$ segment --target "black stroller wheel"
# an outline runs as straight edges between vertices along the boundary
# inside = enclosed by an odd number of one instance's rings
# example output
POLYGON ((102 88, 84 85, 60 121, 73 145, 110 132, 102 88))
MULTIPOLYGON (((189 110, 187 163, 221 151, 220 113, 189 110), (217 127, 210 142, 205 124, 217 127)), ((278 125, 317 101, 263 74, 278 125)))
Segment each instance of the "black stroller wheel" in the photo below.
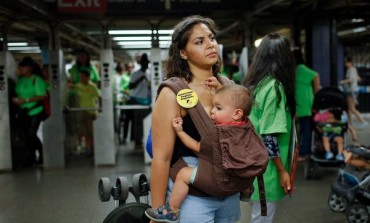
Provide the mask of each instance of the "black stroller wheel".
POLYGON ((347 221, 350 223, 366 223, 370 222, 369 219, 369 214, 365 205, 359 204, 352 204, 348 209, 346 213, 347 221))
POLYGON ((129 188, 128 179, 125 177, 118 177, 116 181, 116 187, 119 188, 120 192, 120 200, 124 202, 126 201, 129 195, 129 188))
POLYGON ((150 207, 149 205, 142 203, 129 203, 124 205, 123 205, 115 209, 107 216, 103 222, 104 223, 149 223, 150 219, 145 215, 145 210, 150 207))
POLYGON ((105 177, 99 180, 98 189, 98 190, 100 201, 105 202, 110 200, 111 194, 111 188, 110 179, 105 177))
POLYGON ((328 200, 328 204, 331 210, 335 212, 342 212, 346 210, 348 203, 346 199, 342 196, 334 192, 331 192, 331 193, 328 200))

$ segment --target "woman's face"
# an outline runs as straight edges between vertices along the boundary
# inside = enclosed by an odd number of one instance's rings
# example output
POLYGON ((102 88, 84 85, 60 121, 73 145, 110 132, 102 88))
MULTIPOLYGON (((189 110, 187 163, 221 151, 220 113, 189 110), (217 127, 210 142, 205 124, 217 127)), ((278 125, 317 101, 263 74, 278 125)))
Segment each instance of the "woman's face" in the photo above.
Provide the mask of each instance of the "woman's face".
POLYGON ((31 72, 32 68, 29 66, 18 66, 19 75, 24 76, 28 76, 26 75, 31 74, 31 72))
POLYGON ((206 24, 201 23, 193 26, 192 30, 192 34, 190 36, 185 49, 180 51, 180 55, 183 59, 187 60, 190 67, 193 66, 209 68, 216 64, 218 59, 218 45, 214 35, 206 24))

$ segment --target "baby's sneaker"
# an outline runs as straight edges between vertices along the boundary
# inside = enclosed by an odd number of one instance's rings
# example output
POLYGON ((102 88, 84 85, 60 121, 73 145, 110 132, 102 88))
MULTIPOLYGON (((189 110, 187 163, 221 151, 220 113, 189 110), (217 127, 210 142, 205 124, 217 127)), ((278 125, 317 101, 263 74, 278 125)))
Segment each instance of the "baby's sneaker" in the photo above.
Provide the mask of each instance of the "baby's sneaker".
POLYGON ((149 208, 145 211, 145 215, 152 220, 159 222, 177 223, 179 220, 179 210, 172 211, 169 206, 170 205, 165 205, 161 206, 157 209, 149 208))
POLYGON ((336 160, 340 161, 344 161, 344 155, 342 154, 337 154, 335 158, 336 160))
POLYGON ((334 156, 335 155, 331 152, 326 152, 325 155, 325 159, 328 160, 332 159, 334 156))

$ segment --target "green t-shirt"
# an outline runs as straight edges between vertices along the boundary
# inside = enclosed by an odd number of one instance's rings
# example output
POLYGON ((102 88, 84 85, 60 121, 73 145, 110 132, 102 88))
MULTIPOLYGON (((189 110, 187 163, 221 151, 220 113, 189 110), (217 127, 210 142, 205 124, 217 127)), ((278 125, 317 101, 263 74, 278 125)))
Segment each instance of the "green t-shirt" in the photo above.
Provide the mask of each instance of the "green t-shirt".
POLYGON ((303 64, 299 64, 296 69, 296 106, 297 116, 300 117, 311 116, 312 114, 311 110, 312 108, 314 98, 313 79, 317 76, 317 72, 309 68, 303 64))
POLYGON ((121 84, 120 82, 121 91, 127 91, 129 90, 130 76, 128 73, 124 73, 121 78, 121 84))
MULTIPOLYGON (((100 96, 100 94, 99 90, 96 86, 96 85, 90 82, 91 83, 86 84, 86 85, 82 83, 78 83, 74 86, 79 98, 79 107, 82 108, 93 108, 97 107, 97 103, 100 96)), ((96 111, 94 110, 89 110, 88 112, 92 114, 96 114, 96 111)))
MULTIPOLYGON (((17 80, 15 90, 17 97, 24 99, 27 99, 38 96, 46 96, 47 89, 45 83, 45 81, 40 77, 36 75, 31 75, 30 77, 26 77, 22 76, 17 80)), ((28 113, 29 117, 40 113, 43 109, 43 108, 42 104, 38 105, 38 102, 25 102, 27 103, 23 103, 20 107, 23 109, 27 108, 28 109, 29 109, 28 113)))
MULTIPOLYGON (((278 98, 275 89, 276 80, 269 77, 262 81, 258 86, 253 93, 255 99, 255 103, 253 106, 249 117, 259 135, 268 134, 277 134, 277 138, 280 152, 280 157, 286 169, 288 169, 288 153, 290 142, 290 138, 292 119, 287 107, 287 100, 282 85, 279 85, 278 89, 282 97, 281 98, 279 103, 277 105, 278 98)), ((280 184, 280 179, 275 165, 272 160, 270 160, 267 167, 266 171, 263 176, 264 180, 266 196, 267 201, 277 201, 284 197, 285 193, 280 184)), ((253 201, 259 200, 259 197, 257 180, 255 180, 254 185, 255 191, 252 196, 253 201)))
POLYGON ((90 73, 90 80, 95 83, 97 83, 100 79, 99 74, 95 66, 91 65, 92 66, 87 66, 83 65, 79 67, 78 68, 76 64, 75 63, 69 71, 69 76, 72 77, 72 83, 75 84, 80 82, 80 76, 79 71, 84 70, 88 70, 90 73))

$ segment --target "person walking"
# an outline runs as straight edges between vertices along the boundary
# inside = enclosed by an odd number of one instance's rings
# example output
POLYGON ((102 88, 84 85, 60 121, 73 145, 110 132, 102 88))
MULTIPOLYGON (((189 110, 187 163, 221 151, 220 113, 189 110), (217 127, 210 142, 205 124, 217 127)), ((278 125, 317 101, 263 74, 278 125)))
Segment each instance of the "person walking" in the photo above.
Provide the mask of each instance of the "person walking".
POLYGON ((361 80, 358 74, 357 70, 353 64, 352 58, 348 56, 345 60, 345 65, 347 69, 346 75, 346 79, 343 80, 339 83, 343 85, 344 91, 347 97, 348 109, 348 122, 351 126, 352 124, 352 114, 354 114, 360 122, 359 128, 361 129, 365 128, 368 124, 368 123, 363 117, 360 112, 355 108, 358 103, 357 97, 359 92, 358 83, 361 80))
POLYGON ((261 211, 258 193, 258 187, 255 179, 254 185, 255 191, 252 195, 252 208, 251 223, 272 223, 276 210, 278 201, 291 191, 291 185, 290 176, 287 170, 289 166, 288 161, 288 154, 293 121, 296 109, 295 98, 295 67, 294 56, 290 49, 290 41, 284 36, 277 33, 272 33, 263 37, 261 44, 257 48, 243 84, 250 89, 255 99, 255 103, 252 109, 249 117, 253 124, 257 132, 261 137, 269 153, 270 160, 263 176, 264 180, 267 203, 267 216, 260 216, 261 211))
POLYGON ((41 140, 37 135, 37 131, 44 118, 44 111, 43 101, 47 93, 47 87, 41 75, 41 69, 37 63, 30 57, 24 57, 19 63, 18 71, 20 76, 16 82, 15 90, 16 94, 16 97, 12 98, 13 103, 19 106, 21 110, 21 118, 26 137, 26 143, 28 150, 26 156, 26 161, 25 166, 31 166, 35 164, 42 165, 43 163, 43 146, 41 140), (38 160, 36 154, 36 150, 38 154, 38 160))
POLYGON ((295 94, 296 98, 296 108, 298 123, 298 135, 300 140, 299 143, 299 156, 298 160, 302 161, 306 159, 311 152, 312 132, 313 130, 312 107, 314 99, 314 96, 320 88, 320 78, 319 74, 315 71, 306 66, 304 61, 303 56, 300 50, 295 50, 294 53, 296 64, 297 65, 295 70, 296 78, 296 90, 295 94))

